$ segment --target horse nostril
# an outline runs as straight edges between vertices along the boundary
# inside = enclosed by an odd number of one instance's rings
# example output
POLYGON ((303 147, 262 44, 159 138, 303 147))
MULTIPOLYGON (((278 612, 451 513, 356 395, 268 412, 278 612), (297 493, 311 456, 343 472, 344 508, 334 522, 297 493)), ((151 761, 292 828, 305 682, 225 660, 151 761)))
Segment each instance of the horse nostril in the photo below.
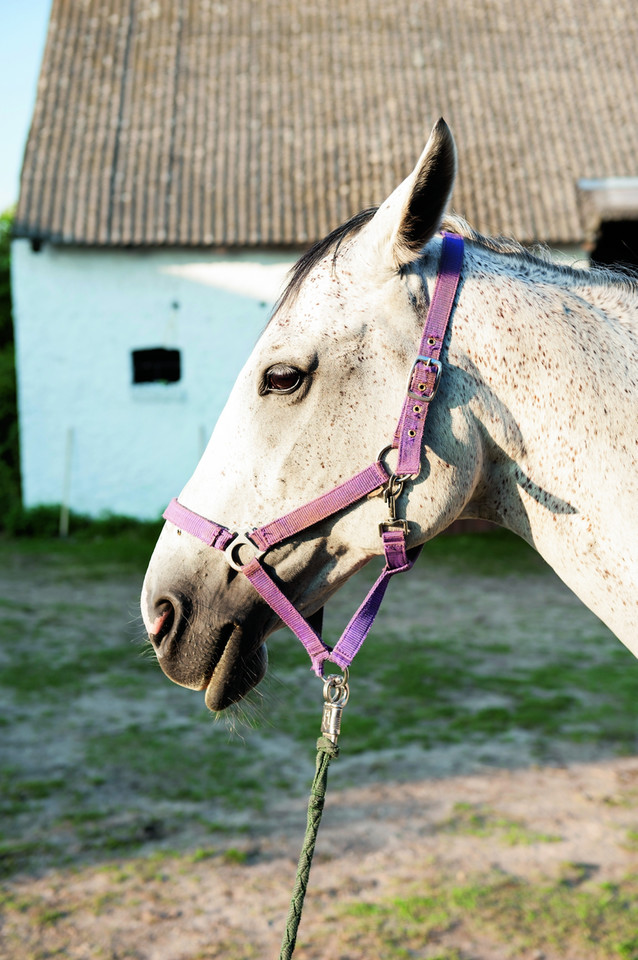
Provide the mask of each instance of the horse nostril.
POLYGON ((163 640, 169 635, 175 622, 175 609, 172 603, 168 600, 162 600, 156 606, 156 616, 153 622, 149 637, 154 646, 159 649, 163 640))

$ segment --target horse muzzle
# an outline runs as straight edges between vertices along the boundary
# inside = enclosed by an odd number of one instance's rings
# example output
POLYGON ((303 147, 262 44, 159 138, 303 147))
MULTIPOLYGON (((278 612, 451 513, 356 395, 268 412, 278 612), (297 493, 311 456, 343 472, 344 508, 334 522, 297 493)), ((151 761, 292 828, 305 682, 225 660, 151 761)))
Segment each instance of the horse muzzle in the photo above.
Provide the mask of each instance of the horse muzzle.
POLYGON ((189 572, 184 558, 180 558, 179 571, 171 575, 172 564, 152 557, 142 591, 142 613, 148 636, 163 672, 176 684, 204 692, 207 707, 213 711, 220 711, 239 700, 263 678, 267 665, 265 639, 277 625, 277 618, 246 582, 231 571, 223 558, 209 553, 205 556, 206 566, 189 572))

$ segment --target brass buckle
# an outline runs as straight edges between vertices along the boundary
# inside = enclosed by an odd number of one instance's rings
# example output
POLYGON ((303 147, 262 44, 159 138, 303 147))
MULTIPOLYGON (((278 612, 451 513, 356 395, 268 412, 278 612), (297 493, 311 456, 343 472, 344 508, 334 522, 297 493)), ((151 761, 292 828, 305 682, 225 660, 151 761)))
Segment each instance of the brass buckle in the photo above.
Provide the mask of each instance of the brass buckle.
POLYGON ((411 399, 420 400, 427 404, 432 401, 436 395, 438 391, 440 383, 442 370, 442 363, 435 358, 418 355, 413 364, 408 378, 407 387, 407 396, 411 399), (432 391, 428 394, 420 392, 416 393, 410 389, 410 386, 415 368, 418 363, 422 363, 428 366, 435 368, 435 382, 432 391))

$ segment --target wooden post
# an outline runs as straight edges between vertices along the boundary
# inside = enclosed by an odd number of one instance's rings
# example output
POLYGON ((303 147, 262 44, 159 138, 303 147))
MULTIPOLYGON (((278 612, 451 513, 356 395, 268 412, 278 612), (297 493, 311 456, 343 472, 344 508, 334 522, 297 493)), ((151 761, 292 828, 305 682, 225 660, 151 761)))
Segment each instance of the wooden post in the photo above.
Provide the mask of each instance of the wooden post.
POLYGON ((66 433, 65 456, 64 465, 63 484, 60 510, 59 531, 60 538, 66 538, 69 533, 70 496, 71 476, 71 469, 73 446, 73 427, 68 427, 66 433))

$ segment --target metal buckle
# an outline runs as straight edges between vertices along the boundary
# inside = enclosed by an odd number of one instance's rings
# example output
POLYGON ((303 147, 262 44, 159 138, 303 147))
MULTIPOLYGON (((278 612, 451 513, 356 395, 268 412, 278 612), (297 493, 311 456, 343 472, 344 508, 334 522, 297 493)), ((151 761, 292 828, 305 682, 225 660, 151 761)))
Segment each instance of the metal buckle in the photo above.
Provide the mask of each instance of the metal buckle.
POLYGON ((397 501, 401 494, 407 477, 397 475, 393 473, 390 477, 383 493, 383 497, 388 505, 389 511, 389 517, 384 521, 379 524, 379 534, 382 536, 384 532, 391 528, 397 528, 403 530, 403 533, 407 535, 408 529, 408 524, 406 520, 396 516, 397 501))
POLYGON ((342 676, 334 674, 324 678, 323 687, 323 693, 324 703, 321 726, 321 734, 336 744, 341 731, 341 716, 349 698, 349 690, 348 681, 349 673, 348 668, 344 666, 342 676))
POLYGON ((426 403, 431 402, 437 394, 440 383, 442 370, 442 363, 435 358, 419 355, 415 360, 410 371, 407 384, 407 396, 411 399, 420 400, 426 403), (435 382, 431 393, 427 394, 423 392, 415 393, 410 388, 412 378, 416 365, 421 362, 428 366, 435 368, 435 382))
POLYGON ((225 548, 223 552, 226 559, 231 568, 238 572, 242 572, 243 568, 254 559, 259 559, 265 554, 266 550, 260 550, 250 537, 248 532, 242 534, 237 533, 235 537, 225 548), (254 555, 245 563, 241 563, 238 556, 235 558, 235 551, 244 546, 247 546, 253 549, 254 555))
POLYGON ((390 529, 401 529, 406 536, 409 528, 408 520, 397 518, 390 518, 379 523, 379 533, 381 536, 390 529))

